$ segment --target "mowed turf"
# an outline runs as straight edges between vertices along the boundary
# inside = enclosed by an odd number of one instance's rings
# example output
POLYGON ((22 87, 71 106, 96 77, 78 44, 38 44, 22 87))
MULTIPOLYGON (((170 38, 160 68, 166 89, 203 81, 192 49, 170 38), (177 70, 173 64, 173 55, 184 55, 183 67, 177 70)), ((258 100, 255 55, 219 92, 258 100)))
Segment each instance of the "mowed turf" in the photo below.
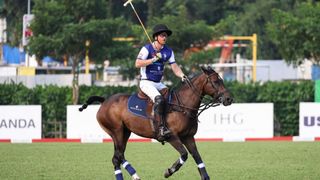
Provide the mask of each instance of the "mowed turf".
MULTIPOLYGON (((320 142, 198 142, 198 149, 201 155, 211 179, 220 180, 234 179, 239 180, 246 180, 250 179, 255 180, 269 180, 273 179, 280 180, 286 179, 291 180, 301 180, 320 179, 320 142)), ((51 179, 49 180, 58 179, 114 179, 114 173, 111 159, 113 155, 113 143, 93 144, 69 143, 44 143, 20 144, 0 143, 0 180, 9 179, 51 179)), ((179 155, 168 143, 164 146, 158 143, 128 143, 126 154, 126 158, 135 168, 142 179, 149 180, 157 180, 164 179, 163 174, 164 170, 169 167, 178 159, 179 155)), ((189 154, 189 158, 182 168, 169 179, 178 180, 191 180, 200 179, 195 162, 189 154)), ((123 169, 124 179, 131 179, 123 169)))

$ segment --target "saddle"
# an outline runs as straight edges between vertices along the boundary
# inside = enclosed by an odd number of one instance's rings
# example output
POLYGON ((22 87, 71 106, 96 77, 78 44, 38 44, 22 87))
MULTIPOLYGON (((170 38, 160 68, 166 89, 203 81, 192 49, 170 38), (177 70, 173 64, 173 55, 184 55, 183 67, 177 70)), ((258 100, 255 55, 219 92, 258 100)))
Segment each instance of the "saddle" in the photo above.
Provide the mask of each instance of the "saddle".
MULTIPOLYGON (((160 131, 159 126, 160 128, 161 123, 167 123, 162 121, 159 116, 156 117, 154 112, 153 109, 154 102, 143 92, 139 88, 138 92, 130 96, 128 100, 128 111, 135 115, 142 117, 146 120, 149 120, 150 123, 154 134, 154 137, 163 144, 164 144, 165 137, 163 136, 159 136, 160 131)), ((171 100, 171 94, 173 93, 169 93, 168 87, 160 91, 160 93, 164 98, 165 102, 168 104, 171 100)), ((169 106, 164 106, 166 107, 164 111, 165 114, 166 114, 171 111, 170 110, 169 106)), ((166 116, 166 115, 163 116, 164 120, 165 122, 166 116)))
MULTIPOLYGON (((154 115, 153 114, 153 106, 154 104, 152 100, 143 92, 142 92, 140 88, 139 88, 137 93, 134 94, 129 97, 128 104, 128 110, 135 115, 149 119, 153 119, 154 115)), ((160 93, 164 98, 167 103, 169 100, 169 92, 168 88, 167 88, 160 90, 160 93)))

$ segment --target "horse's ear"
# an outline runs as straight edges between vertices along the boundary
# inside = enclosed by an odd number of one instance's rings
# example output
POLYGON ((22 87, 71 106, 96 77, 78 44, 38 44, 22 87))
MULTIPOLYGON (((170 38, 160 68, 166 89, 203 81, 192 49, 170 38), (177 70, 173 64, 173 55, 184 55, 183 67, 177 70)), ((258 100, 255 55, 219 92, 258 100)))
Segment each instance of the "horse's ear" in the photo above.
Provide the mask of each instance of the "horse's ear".
POLYGON ((210 66, 208 66, 207 70, 211 72, 217 72, 210 66))
POLYGON ((207 73, 208 70, 207 69, 205 66, 200 66, 201 70, 205 73, 207 73))

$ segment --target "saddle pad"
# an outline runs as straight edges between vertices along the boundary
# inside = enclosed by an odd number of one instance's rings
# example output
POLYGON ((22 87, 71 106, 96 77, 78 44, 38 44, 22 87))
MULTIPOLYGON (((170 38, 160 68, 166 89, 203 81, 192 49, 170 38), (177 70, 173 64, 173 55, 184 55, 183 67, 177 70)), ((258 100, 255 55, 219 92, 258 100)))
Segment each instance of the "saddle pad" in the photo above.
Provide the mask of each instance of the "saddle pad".
POLYGON ((136 93, 132 95, 131 95, 128 100, 128 111, 138 116, 144 117, 147 118, 146 112, 147 104, 148 103, 147 100, 142 99, 137 96, 137 93, 136 93))

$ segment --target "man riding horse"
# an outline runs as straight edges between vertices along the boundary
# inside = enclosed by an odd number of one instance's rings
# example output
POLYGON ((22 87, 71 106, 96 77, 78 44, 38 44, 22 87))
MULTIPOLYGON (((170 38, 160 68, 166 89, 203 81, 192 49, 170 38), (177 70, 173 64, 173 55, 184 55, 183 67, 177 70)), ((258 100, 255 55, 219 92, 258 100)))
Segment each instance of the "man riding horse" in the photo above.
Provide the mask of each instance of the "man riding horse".
POLYGON ((142 92, 146 94, 154 103, 155 118, 160 120, 158 139, 160 141, 162 141, 169 137, 171 132, 166 126, 165 117, 165 102, 164 97, 159 92, 167 87, 161 82, 164 72, 164 67, 165 63, 169 63, 175 75, 180 77, 183 81, 186 77, 176 62, 174 55, 173 50, 166 45, 167 38, 173 33, 165 24, 159 24, 153 27, 153 37, 154 41, 142 47, 136 59, 135 66, 140 69, 140 73, 141 79, 139 86, 142 92))

